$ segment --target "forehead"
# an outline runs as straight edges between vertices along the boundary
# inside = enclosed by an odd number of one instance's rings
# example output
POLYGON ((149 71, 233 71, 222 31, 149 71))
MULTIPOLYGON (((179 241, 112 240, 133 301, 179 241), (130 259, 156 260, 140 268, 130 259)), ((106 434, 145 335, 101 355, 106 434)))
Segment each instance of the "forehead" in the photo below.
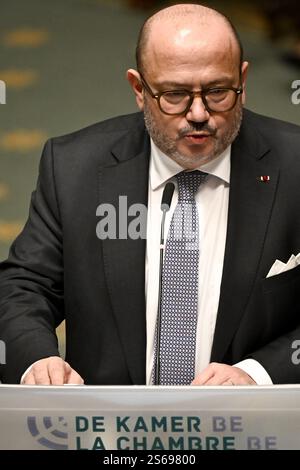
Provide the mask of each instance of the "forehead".
POLYGON ((177 26, 172 24, 164 28, 161 23, 151 30, 144 57, 145 69, 148 75, 154 79, 163 78, 166 74, 181 77, 197 74, 198 79, 207 75, 223 73, 232 74, 236 74, 239 68, 240 54, 239 48, 231 30, 224 23, 219 21, 217 24, 202 24, 194 23, 177 26))

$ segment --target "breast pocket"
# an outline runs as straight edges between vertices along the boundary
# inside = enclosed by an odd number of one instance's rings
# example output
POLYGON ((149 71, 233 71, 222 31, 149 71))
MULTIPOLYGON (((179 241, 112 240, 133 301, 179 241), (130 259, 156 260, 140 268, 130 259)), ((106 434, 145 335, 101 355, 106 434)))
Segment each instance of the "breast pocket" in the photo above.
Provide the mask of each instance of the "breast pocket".
POLYGON ((269 325, 273 332, 276 332, 280 335, 293 329, 296 325, 300 324, 300 265, 293 269, 277 275, 264 279, 262 283, 263 298, 268 320, 271 324, 269 325))

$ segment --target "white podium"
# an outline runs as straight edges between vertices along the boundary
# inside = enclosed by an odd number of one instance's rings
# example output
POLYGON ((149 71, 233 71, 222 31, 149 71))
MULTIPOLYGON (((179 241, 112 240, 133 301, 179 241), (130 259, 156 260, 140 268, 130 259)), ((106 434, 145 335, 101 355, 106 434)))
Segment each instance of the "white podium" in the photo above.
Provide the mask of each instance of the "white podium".
POLYGON ((289 386, 199 387, 116 387, 72 386, 50 387, 10 385, 0 385, 0 449, 10 449, 112 450, 185 451, 243 449, 253 450, 276 449, 300 449, 300 386, 289 386))

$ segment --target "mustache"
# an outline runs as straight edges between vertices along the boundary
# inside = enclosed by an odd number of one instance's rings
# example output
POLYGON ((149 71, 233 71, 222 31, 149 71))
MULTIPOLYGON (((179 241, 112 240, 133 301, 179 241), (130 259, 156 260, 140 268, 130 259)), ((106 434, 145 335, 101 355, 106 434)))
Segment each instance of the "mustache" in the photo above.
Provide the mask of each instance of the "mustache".
POLYGON ((191 123, 190 125, 183 128, 179 130, 178 135, 179 138, 184 137, 189 134, 195 132, 205 132, 213 136, 216 134, 216 129, 207 124, 206 122, 200 123, 194 122, 196 123, 191 123))

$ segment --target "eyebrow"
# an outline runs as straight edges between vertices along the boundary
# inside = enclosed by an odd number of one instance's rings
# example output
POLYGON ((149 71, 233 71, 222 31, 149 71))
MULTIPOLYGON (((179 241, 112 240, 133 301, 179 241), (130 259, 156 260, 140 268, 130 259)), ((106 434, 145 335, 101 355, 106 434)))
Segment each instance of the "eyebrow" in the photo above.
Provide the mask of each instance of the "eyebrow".
MULTIPOLYGON (((157 87, 162 88, 166 90, 171 89, 187 89, 191 88, 191 84, 187 84, 186 82, 180 83, 182 82, 170 81, 164 81, 162 82, 157 82, 156 85, 157 87)), ((219 79, 212 80, 203 85, 201 88, 210 88, 227 85, 231 85, 234 80, 235 79, 231 76, 225 76, 221 77, 217 78, 219 79)))

